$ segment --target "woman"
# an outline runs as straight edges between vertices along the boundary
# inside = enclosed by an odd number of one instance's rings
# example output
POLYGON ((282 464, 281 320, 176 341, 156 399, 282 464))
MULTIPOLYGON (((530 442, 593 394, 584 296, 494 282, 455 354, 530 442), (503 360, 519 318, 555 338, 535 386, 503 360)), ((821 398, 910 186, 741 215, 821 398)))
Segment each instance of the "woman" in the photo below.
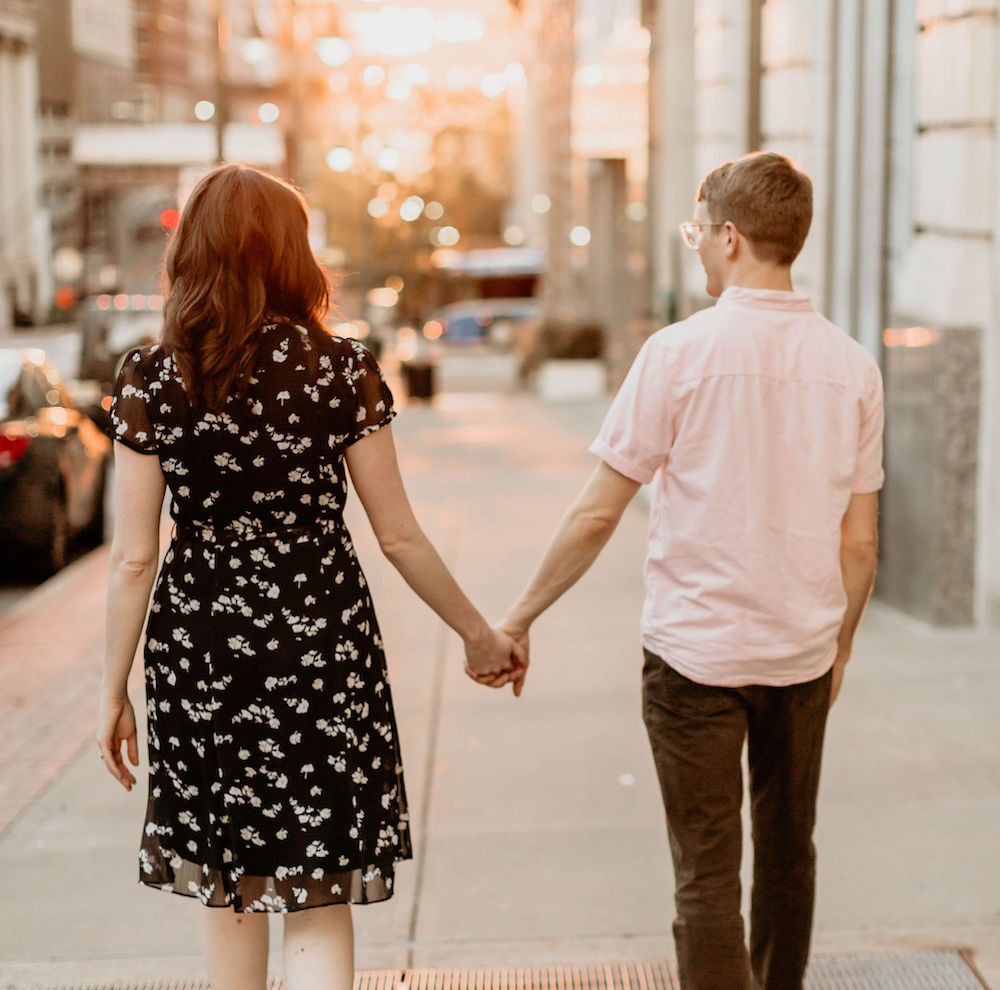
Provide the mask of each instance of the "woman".
POLYGON ((129 352, 120 373, 111 412, 115 449, 115 524, 108 589, 107 646, 97 739, 107 768, 130 791, 136 780, 120 753, 124 741, 131 764, 138 765, 136 723, 125 687, 157 569, 159 520, 166 485, 170 485, 175 526, 150 606, 144 654, 150 768, 148 804, 140 854, 140 883, 199 899, 205 905, 206 959, 213 989, 265 987, 268 912, 284 912, 284 967, 288 990, 352 987, 353 935, 349 905, 391 897, 394 865, 412 856, 404 781, 382 645, 372 603, 342 516, 346 492, 345 465, 383 551, 418 595, 465 640, 467 674, 496 687, 518 678, 526 658, 506 635, 491 628, 464 595, 415 521, 399 475, 391 433, 392 397, 371 354, 359 342, 333 337, 322 326, 328 305, 328 285, 308 246, 306 205, 291 187, 255 169, 225 165, 208 174, 193 191, 166 255, 167 296, 161 342, 129 352))

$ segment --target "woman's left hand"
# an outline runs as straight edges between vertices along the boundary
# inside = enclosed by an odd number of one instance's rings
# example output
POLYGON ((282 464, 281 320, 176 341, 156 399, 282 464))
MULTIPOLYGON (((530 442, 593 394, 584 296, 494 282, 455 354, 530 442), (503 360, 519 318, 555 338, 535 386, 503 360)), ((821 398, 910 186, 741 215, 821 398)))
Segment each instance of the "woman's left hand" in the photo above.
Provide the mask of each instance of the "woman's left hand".
POLYGON ((466 641, 465 648, 466 652, 465 671, 471 678, 484 685, 494 687, 502 687, 508 682, 516 680, 517 676, 527 665, 528 659, 524 650, 509 636, 497 628, 489 627, 487 633, 475 642, 466 641))
POLYGON ((128 792, 136 782, 136 778, 126 766, 121 750, 121 743, 125 741, 129 762, 138 767, 138 755, 137 732, 133 707, 127 696, 118 697, 101 695, 97 741, 102 759, 110 772, 128 792))

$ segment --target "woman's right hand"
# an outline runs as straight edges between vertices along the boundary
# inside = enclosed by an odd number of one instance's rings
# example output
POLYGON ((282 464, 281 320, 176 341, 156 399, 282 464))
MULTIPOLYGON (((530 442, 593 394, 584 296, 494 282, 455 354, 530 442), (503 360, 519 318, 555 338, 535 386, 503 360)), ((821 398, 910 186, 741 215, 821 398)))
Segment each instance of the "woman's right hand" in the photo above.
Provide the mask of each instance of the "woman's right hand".
POLYGON ((499 629, 488 626, 475 637, 465 640, 465 671, 469 677, 483 685, 499 688, 511 681, 514 685, 514 694, 518 695, 528 663, 527 651, 511 637, 499 629))

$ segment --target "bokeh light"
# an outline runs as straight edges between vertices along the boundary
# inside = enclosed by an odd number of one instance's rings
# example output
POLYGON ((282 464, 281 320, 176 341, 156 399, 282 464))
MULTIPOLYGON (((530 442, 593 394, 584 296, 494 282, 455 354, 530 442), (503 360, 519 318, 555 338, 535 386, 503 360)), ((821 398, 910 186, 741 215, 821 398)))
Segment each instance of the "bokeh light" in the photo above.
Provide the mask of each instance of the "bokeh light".
POLYGON ((505 243, 511 246, 519 246, 524 243, 525 237, 524 231, 519 227, 515 225, 511 225, 506 228, 503 235, 505 243))
POLYGON ((387 286, 371 289, 367 295, 367 300, 370 305, 382 308, 390 308, 394 306, 398 300, 398 292, 394 289, 387 286))
POLYGON ((423 332, 424 336, 429 340, 437 340, 443 335, 444 329, 442 323, 436 320, 431 320, 424 325, 423 332))
POLYGON ((390 56, 406 56, 426 53, 432 47, 435 33, 435 18, 431 11, 423 7, 402 7, 390 5, 373 12, 362 11, 348 14, 346 22, 351 34, 356 37, 363 50, 390 56))
POLYGON ((402 81, 409 83, 412 86, 418 86, 427 84, 431 78, 431 73, 426 67, 418 63, 411 62, 395 67, 392 71, 394 76, 402 81))
POLYGON ((393 172, 398 169, 401 163, 401 155, 395 148, 384 148, 377 154, 377 161, 379 168, 387 172, 393 172))
POLYGON ((402 102, 409 99, 412 95, 413 87, 408 83, 402 80, 392 80, 385 86, 385 94, 389 99, 402 102))
POLYGON ((175 229, 178 225, 180 217, 179 211, 174 208, 167 208, 161 211, 159 219, 162 226, 167 229, 175 229))
POLYGON ((426 204, 424 212, 428 219, 435 220, 441 219, 444 214, 444 208, 440 202, 435 201, 431 201, 426 204))
POLYGON ((508 86, 513 87, 518 85, 526 80, 526 75, 525 70, 522 64, 518 62, 510 62, 504 69, 503 74, 508 86))
POLYGON ((376 219, 382 217, 388 212, 389 204, 382 198, 377 196, 368 201, 367 207, 367 211, 370 216, 376 219))
POLYGON ((206 100, 200 100, 195 104, 194 111, 196 118, 200 121, 208 121, 215 115, 215 106, 213 102, 206 100))
POLYGON ((439 41, 458 44, 480 41, 484 36, 486 26, 483 19, 473 14, 458 10, 452 10, 444 13, 438 17, 434 27, 434 34, 439 41))
POLYGON ((423 201, 418 197, 410 197, 400 206, 400 216, 404 221, 411 222, 416 221, 420 216, 423 210, 423 201))
POLYGON ((379 86, 384 82, 386 74, 385 70, 381 65, 375 64, 371 64, 366 66, 362 73, 362 81, 366 86, 373 87, 379 86))
POLYGON ((337 147, 330 150, 326 156, 326 161, 329 168, 334 171, 340 173, 346 172, 350 170, 354 163, 354 154, 348 148, 342 147, 337 147))
POLYGON ((243 59, 249 64, 254 65, 258 65, 266 60, 271 55, 271 49, 268 41, 262 38, 249 38, 243 42, 241 52, 243 59))
POLYGON ((507 81, 502 73, 488 73, 482 77, 480 84, 480 91, 489 99, 496 99, 503 95, 507 88, 507 81))
POLYGON ((348 62, 352 54, 350 44, 346 39, 338 37, 319 38, 314 44, 314 48, 318 56, 324 64, 335 68, 343 65, 348 62))
POLYGON ((261 122, 265 124, 270 124, 276 122, 280 115, 280 110, 276 104, 269 102, 265 102, 258 107, 257 113, 261 122))
POLYGON ((547 214, 551 208, 551 200, 547 195, 540 193, 533 196, 531 202, 531 207, 534 212, 540 214, 547 214))
POLYGON ((438 231, 437 238, 437 243, 444 247, 451 247, 457 244, 460 239, 460 232, 453 226, 444 226, 438 231))
POLYGON ((570 235, 570 240, 575 246, 582 247, 590 243, 591 237, 590 230, 585 226, 579 225, 572 228, 570 235))

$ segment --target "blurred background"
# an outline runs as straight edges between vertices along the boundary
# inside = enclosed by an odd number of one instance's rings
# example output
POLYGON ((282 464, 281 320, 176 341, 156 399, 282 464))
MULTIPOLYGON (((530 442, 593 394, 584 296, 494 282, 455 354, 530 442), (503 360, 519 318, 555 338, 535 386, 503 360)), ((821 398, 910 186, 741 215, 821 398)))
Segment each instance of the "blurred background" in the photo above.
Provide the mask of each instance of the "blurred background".
POLYGON ((886 480, 879 596, 930 625, 1000 627, 1000 307, 997 2, 963 0, 485 0, 0 0, 0 391, 20 397, 0 408, 0 513, 9 537, 29 535, 45 571, 57 570, 80 532, 97 539, 107 451, 84 422, 102 424, 117 363, 128 348, 157 336, 163 301, 159 266, 165 242, 194 183, 219 160, 254 163, 297 182, 309 199, 314 250, 337 284, 336 332, 366 339, 411 399, 431 400, 441 391, 535 389, 545 402, 586 401, 613 391, 647 334, 708 304, 696 256, 682 248, 676 224, 690 217, 698 178, 723 160, 763 147, 786 153, 813 175, 816 197, 813 230, 794 273, 797 287, 879 358, 887 382, 886 480), (33 521, 14 520, 4 499, 41 439, 75 449, 80 492, 70 498, 65 465, 34 481, 33 521))

